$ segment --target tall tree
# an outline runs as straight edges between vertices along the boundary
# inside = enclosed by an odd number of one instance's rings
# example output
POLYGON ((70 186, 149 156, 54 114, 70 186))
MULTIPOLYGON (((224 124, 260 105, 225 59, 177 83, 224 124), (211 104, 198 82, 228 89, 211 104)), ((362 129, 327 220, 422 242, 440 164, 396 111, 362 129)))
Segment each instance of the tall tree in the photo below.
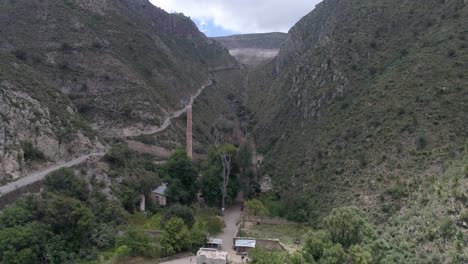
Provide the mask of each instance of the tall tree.
POLYGON ((198 189, 197 186, 197 178, 198 174, 193 165, 191 160, 188 157, 185 151, 181 149, 179 149, 170 157, 166 165, 167 173, 170 179, 168 191, 169 201, 172 203, 178 203, 182 204, 187 205, 191 204, 194 200, 198 189))
POLYGON ((218 152, 221 159, 222 165, 221 178, 222 176, 222 187, 221 185, 222 193, 222 211, 224 215, 224 213, 226 205, 227 189, 230 180, 232 165, 232 158, 235 153, 236 153, 236 149, 233 145, 229 144, 224 144, 218 147, 218 152))

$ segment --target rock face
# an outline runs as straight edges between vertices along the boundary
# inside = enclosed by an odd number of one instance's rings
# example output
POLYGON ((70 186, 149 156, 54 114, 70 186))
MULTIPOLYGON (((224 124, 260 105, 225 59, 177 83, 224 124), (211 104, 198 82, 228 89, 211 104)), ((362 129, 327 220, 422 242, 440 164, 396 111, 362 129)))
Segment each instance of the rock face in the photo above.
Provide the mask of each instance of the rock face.
POLYGON ((285 33, 267 33, 263 34, 254 34, 236 35, 225 37, 221 37, 213 38, 229 50, 230 54, 236 58, 241 63, 250 66, 256 67, 273 59, 278 53, 287 36, 285 33))
POLYGON ((18 62, 9 56, 0 56, 1 63, 0 68, 0 152, 0 169, 2 181, 10 181, 26 175, 31 171, 50 162, 56 162, 102 148, 93 131, 72 109, 72 103, 47 83, 45 79, 28 66, 18 62))
POLYGON ((163 121, 175 111, 181 109, 207 80, 212 79, 211 70, 220 67, 237 67, 237 63, 220 44, 205 37, 190 19, 180 14, 169 14, 153 5, 146 0, 20 0, 0 2, 0 95, 0 142, 1 157, 0 180, 9 180, 25 175, 29 171, 63 159, 65 160, 100 147, 96 136, 113 137, 124 137, 124 131, 143 131, 163 125, 163 121), (28 160, 28 154, 32 155, 33 160, 28 160))
POLYGON ((278 55, 272 62, 250 74, 248 91, 248 106, 256 115, 255 135, 261 151, 267 153, 268 172, 282 189, 283 195, 294 200, 301 191, 307 199, 296 204, 310 204, 310 212, 326 213, 330 208, 354 203, 365 208, 374 208, 387 188, 399 182, 409 182, 420 178, 426 180, 439 174, 447 163, 460 157, 467 136, 468 118, 466 62, 468 58, 467 46, 468 8, 465 1, 411 1, 397 0, 359 1, 325 0, 292 28, 278 55), (448 155, 439 155, 440 151, 448 155))

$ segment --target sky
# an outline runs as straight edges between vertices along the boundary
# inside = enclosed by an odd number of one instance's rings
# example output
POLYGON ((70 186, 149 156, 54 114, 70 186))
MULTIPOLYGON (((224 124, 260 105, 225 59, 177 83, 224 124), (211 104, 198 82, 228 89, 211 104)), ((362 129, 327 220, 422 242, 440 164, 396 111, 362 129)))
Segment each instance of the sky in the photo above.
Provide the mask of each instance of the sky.
POLYGON ((176 12, 183 13, 191 18, 197 25, 200 30, 210 37, 249 33, 280 32, 286 32, 298 21, 304 16, 314 9, 315 5, 322 0, 149 0, 155 5, 171 13, 176 12))

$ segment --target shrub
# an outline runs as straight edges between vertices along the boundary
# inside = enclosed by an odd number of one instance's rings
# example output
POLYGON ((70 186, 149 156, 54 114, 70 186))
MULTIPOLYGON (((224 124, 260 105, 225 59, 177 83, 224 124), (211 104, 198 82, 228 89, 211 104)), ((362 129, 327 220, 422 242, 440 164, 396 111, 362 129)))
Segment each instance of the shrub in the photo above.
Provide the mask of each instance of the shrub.
POLYGON ((452 49, 450 49, 449 51, 448 49, 447 56, 451 58, 456 57, 456 51, 452 49))
POLYGON ((218 234, 222 232, 225 225, 224 220, 220 217, 214 216, 206 218, 206 222, 207 230, 210 235, 214 235, 218 234))
POLYGON ((105 160, 115 167, 126 167, 131 154, 130 153, 129 149, 125 146, 117 145, 119 146, 114 146, 104 157, 105 160))
POLYGON ((92 243, 100 249, 106 249, 111 248, 114 244, 115 243, 116 231, 113 227, 105 224, 101 224, 94 228, 90 239, 92 243))
POLYGON ((139 230, 134 229, 130 229, 125 232, 122 236, 118 237, 116 244, 117 248, 116 254, 120 256, 126 255, 137 256, 141 256, 154 257, 158 256, 157 248, 151 242, 149 238, 146 234, 139 230))
POLYGON ((21 49, 16 49, 13 53, 18 60, 26 61, 25 60, 27 59, 27 55, 26 51, 25 51, 21 49))
POLYGON ((428 143, 428 141, 426 137, 427 136, 422 135, 420 136, 418 136, 415 143, 416 145, 416 149, 418 150, 422 150, 426 148, 428 143))
POLYGON ((61 169, 46 176, 45 182, 45 186, 48 191, 58 193, 77 198, 83 201, 87 199, 89 191, 88 190, 85 181, 78 177, 74 175, 74 172, 70 169, 61 169))
POLYGON ((26 161, 45 161, 46 159, 45 155, 33 145, 31 141, 21 141, 20 144, 23 151, 23 155, 26 161))
POLYGON ((447 219, 444 219, 441 225, 439 230, 441 237, 446 239, 454 237, 457 231, 455 226, 453 222, 450 218, 445 218, 447 219))
POLYGON ((182 219, 176 217, 172 218, 166 223, 165 228, 159 239, 162 247, 166 255, 171 255, 182 251, 190 248, 191 244, 191 238, 190 233, 187 227, 182 219))
POLYGON ((403 57, 407 56, 409 53, 410 52, 406 49, 401 49, 400 51, 400 55, 403 57))

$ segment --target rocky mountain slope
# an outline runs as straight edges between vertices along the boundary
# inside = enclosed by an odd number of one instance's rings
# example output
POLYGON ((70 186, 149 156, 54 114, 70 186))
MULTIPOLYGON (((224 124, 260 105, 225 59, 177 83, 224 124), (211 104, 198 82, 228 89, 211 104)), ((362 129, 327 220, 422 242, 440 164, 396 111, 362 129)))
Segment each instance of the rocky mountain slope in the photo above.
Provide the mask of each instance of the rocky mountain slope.
POLYGON ((47 163, 69 158, 102 147, 96 135, 104 137, 124 137, 127 131, 143 131, 147 128, 162 125, 164 119, 184 106, 203 84, 213 77, 212 69, 236 67, 237 63, 221 45, 205 37, 190 19, 180 14, 169 14, 144 0, 88 0, 84 1, 62 0, 0 1, 0 58, 1 111, 0 143, 2 167, 0 171, 0 179, 11 180, 47 163))
POLYGON ((465 0, 442 1, 366 0, 326 0, 292 28, 276 60, 250 74, 248 104, 256 119, 255 132, 256 140, 262 151, 267 154, 265 169, 272 175, 278 190, 293 216, 298 220, 317 221, 332 208, 348 205, 355 205, 369 212, 376 222, 385 224, 390 217, 395 230, 389 231, 389 237, 403 239, 394 243, 403 252, 411 252, 393 263, 426 263, 429 253, 446 257, 453 240, 436 235, 430 240, 426 228, 439 230, 444 223, 458 232, 467 233, 463 225, 456 227, 455 223, 460 223, 463 210, 467 209, 466 199, 467 181, 461 165, 453 166, 452 162, 458 164, 463 156, 465 143, 468 137, 468 88, 467 84, 468 6, 465 0), (412 228, 402 224, 412 218, 421 225, 412 228), (431 196, 439 188, 445 198, 431 196), (448 168, 458 172, 446 177, 448 168), (415 219, 425 219, 431 223, 426 225, 415 219))
POLYGON ((254 67, 271 60, 277 55, 282 44, 286 40, 287 34, 283 33, 265 33, 263 34, 251 34, 235 35, 224 37, 219 37, 213 38, 229 50, 230 54, 236 58, 240 63, 254 67))

